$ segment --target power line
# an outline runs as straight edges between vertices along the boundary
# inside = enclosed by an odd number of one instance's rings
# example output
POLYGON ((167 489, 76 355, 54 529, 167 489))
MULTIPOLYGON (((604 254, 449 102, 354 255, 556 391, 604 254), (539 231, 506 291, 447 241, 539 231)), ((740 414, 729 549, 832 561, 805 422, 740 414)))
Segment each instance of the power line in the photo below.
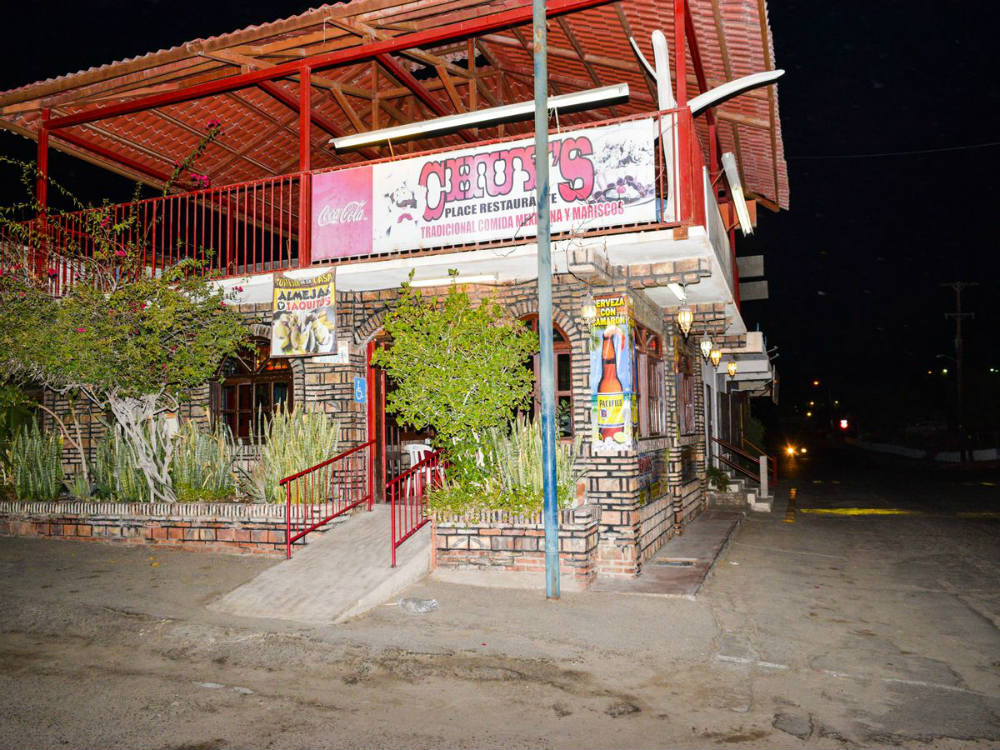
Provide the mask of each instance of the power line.
POLYGON ((970 144, 937 148, 886 152, 851 154, 810 155, 800 156, 785 156, 786 160, 822 160, 859 159, 917 155, 976 150, 1000 146, 1000 141, 995 141, 976 144, 970 144))

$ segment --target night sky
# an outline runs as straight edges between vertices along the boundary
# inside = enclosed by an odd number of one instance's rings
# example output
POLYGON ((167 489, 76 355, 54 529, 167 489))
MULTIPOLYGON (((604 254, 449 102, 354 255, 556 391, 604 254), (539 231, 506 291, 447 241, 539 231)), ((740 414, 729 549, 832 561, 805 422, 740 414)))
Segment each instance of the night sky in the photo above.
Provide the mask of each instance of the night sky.
MULTIPOLYGON (((744 315, 750 329, 760 324, 771 346, 779 346, 782 400, 788 407, 801 402, 813 377, 858 412, 875 400, 918 407, 917 402, 947 392, 939 370, 952 364, 936 354, 953 355, 953 325, 943 314, 954 309, 954 293, 938 284, 957 280, 981 283, 963 294, 963 307, 977 316, 965 326, 967 369, 973 379, 1000 365, 997 298, 1000 269, 995 239, 1000 189, 1000 88, 992 78, 1000 11, 998 3, 907 1, 823 3, 812 0, 771 0, 769 9, 778 66, 787 70, 779 88, 779 104, 790 179, 791 211, 773 215, 763 209, 757 234, 738 241, 737 254, 764 253, 771 300, 745 304, 744 315)), ((31 3, 8 15, 0 90, 301 12, 309 3, 105 0, 87 3, 31 3)), ((52 174, 88 197, 127 199, 131 187, 71 158, 52 155, 52 174)), ((0 132, 0 153, 33 159, 34 147, 16 136, 0 132)), ((12 174, 4 173, 1 195, 9 202, 12 174)), ((995 399, 996 387, 980 389, 975 397, 995 399)))

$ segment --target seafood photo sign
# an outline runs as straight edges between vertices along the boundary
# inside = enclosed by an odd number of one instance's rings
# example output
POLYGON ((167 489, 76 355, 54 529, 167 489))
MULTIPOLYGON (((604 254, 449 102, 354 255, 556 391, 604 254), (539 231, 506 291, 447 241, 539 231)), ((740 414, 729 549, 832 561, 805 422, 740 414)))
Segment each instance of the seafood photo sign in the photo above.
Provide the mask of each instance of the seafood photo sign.
POLYGON ((292 357, 326 355, 336 353, 335 273, 330 271, 310 279, 291 278, 277 273, 273 279, 273 291, 271 357, 292 357))
MULTIPOLYGON (((529 237, 536 235, 535 150, 532 140, 526 139, 317 174, 312 181, 312 258, 316 260, 529 237)), ((653 119, 644 119, 550 136, 551 223, 553 232, 575 231, 656 221, 656 164, 653 119)))

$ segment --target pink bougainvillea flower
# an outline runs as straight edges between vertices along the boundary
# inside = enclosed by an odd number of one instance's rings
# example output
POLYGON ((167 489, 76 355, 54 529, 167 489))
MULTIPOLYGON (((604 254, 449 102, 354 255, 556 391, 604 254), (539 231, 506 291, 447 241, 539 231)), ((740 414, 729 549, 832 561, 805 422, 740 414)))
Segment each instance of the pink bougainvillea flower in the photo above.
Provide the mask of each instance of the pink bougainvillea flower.
POLYGON ((115 256, 121 258, 126 257, 127 253, 123 250, 120 249, 115 251, 115 256))
POLYGON ((54 278, 59 275, 58 274, 58 270, 53 268, 49 268, 47 271, 49 278, 54 278))
POLYGON ((177 351, 178 347, 177 345, 173 345, 169 348, 172 353, 177 351))
POLYGON ((111 220, 109 216, 104 216, 101 221, 100 225, 105 228, 111 225, 111 220))
POLYGON ((82 333, 87 331, 87 328, 83 327, 79 327, 74 330, 78 333, 82 333))

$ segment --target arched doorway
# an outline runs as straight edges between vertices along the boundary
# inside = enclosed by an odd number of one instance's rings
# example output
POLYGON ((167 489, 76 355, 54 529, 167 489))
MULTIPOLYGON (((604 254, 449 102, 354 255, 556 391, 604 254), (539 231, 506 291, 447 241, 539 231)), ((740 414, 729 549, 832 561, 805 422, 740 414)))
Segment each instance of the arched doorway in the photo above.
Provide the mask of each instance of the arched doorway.
POLYGON ((416 427, 399 422, 393 413, 386 411, 386 399, 395 389, 395 384, 382 369, 371 364, 372 357, 377 349, 391 347, 391 340, 383 330, 372 336, 366 347, 368 415, 369 438, 373 440, 374 496, 376 502, 385 502, 385 486, 411 466, 410 446, 429 445, 434 432, 426 426, 416 427))

